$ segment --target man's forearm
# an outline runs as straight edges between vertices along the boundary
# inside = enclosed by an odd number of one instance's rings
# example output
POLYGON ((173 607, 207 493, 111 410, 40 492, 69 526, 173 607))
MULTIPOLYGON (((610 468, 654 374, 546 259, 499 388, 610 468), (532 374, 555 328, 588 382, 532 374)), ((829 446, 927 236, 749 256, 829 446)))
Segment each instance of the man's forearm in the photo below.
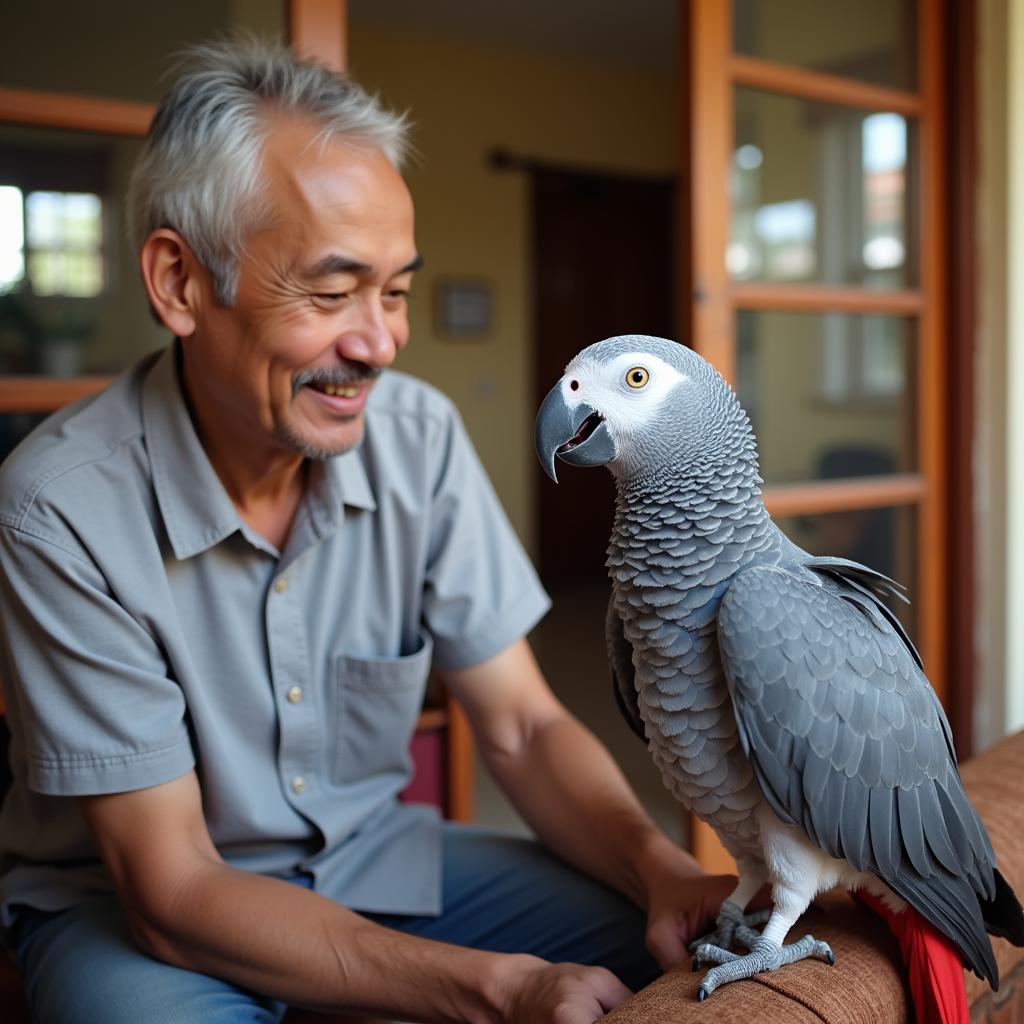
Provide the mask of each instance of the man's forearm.
POLYGON ((541 962, 531 957, 500 956, 408 936, 379 926, 304 888, 211 862, 192 871, 172 899, 157 901, 149 910, 130 913, 138 939, 150 954, 184 968, 214 975, 288 1003, 323 1010, 348 1010, 396 1015, 408 1020, 489 1022, 503 1020, 504 979, 541 962))
MULTIPOLYGON (((645 906, 647 894, 642 882, 644 859, 659 847, 671 842, 654 824, 635 797, 615 762, 593 735, 568 713, 551 719, 532 732, 524 744, 513 750, 483 751, 489 767, 537 835, 559 855, 621 891, 640 906, 645 906)), ((702 873, 694 860, 693 874, 702 873)))

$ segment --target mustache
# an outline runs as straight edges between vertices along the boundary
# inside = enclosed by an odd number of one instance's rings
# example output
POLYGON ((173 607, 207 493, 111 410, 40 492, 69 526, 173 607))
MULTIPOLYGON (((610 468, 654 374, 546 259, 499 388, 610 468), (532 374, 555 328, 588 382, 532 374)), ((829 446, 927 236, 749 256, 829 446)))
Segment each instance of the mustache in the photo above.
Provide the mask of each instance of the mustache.
POLYGON ((371 383, 379 378, 382 372, 381 368, 361 366, 348 369, 343 368, 331 369, 317 368, 300 371, 293 375, 292 383, 293 391, 293 397, 303 386, 312 385, 320 387, 327 385, 338 387, 356 384, 371 383))

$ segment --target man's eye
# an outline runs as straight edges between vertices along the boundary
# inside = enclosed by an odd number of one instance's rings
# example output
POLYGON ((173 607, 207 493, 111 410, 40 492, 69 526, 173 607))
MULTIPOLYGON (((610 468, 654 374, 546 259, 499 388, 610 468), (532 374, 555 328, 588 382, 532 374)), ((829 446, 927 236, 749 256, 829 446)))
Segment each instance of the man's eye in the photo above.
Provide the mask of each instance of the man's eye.
POLYGON ((320 305, 337 305, 348 297, 348 293, 315 293, 312 297, 315 302, 320 305))

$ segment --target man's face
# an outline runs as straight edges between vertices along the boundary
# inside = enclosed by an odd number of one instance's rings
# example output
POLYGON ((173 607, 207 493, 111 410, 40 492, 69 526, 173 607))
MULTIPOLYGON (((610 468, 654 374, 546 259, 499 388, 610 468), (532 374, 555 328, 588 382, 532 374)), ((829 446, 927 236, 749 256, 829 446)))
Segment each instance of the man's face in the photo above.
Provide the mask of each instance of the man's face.
POLYGON ((218 307, 206 293, 196 316, 196 332, 185 345, 186 379, 205 443, 267 447, 316 459, 349 451, 362 440, 365 404, 375 376, 391 363, 408 338, 406 297, 418 259, 414 243, 412 200, 400 175, 379 151, 349 149, 337 143, 317 144, 314 130, 302 123, 279 121, 270 132, 265 152, 267 221, 249 237, 241 259, 236 302, 232 308, 218 307))

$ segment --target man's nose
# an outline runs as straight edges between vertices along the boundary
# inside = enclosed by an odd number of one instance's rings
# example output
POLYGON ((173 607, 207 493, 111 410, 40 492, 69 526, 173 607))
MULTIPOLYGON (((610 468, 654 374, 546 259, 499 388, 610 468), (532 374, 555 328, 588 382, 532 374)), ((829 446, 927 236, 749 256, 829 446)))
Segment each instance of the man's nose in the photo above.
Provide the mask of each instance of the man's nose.
POLYGON ((359 304, 357 322, 349 324, 337 342, 339 354, 347 360, 360 362, 373 367, 386 367, 392 363, 397 353, 396 339, 378 299, 367 299, 359 304))

